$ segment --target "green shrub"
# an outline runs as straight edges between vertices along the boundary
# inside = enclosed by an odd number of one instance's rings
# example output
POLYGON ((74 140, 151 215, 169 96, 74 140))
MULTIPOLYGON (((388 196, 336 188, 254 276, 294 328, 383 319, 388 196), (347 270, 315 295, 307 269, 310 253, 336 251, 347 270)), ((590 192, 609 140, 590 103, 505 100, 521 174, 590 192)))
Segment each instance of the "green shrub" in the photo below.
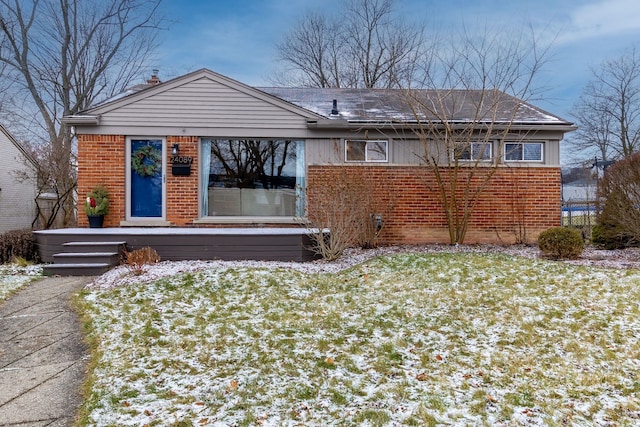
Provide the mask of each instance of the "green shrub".
POLYGON ((608 249, 615 249, 640 246, 640 153, 636 153, 619 160, 606 169, 605 173, 598 183, 598 213, 596 235, 593 244, 608 249))
POLYGON ((637 243, 633 237, 625 234, 617 227, 604 221, 600 221, 600 223, 594 226, 592 230, 592 244, 597 247, 609 250, 620 249, 637 246, 637 243))
POLYGON ((87 215, 106 215, 109 210, 109 194, 107 188, 101 185, 98 185, 88 194, 85 203, 85 211, 87 215))
POLYGON ((582 253, 584 249, 584 241, 579 231, 571 228, 563 227, 553 227, 541 233, 538 238, 538 245, 543 254, 548 257, 555 259, 574 259, 579 257, 582 253))
POLYGON ((40 260, 37 248, 35 236, 31 230, 13 230, 0 235, 0 263, 4 264, 12 262, 15 258, 21 258, 28 261, 39 262, 40 260))

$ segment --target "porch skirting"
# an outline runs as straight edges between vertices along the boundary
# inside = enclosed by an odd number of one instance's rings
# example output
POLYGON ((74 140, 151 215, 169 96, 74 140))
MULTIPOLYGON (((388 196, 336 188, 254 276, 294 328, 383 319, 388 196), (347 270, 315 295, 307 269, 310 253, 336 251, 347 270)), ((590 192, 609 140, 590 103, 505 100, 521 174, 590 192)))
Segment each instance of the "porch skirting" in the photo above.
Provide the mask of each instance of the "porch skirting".
POLYGON ((126 228, 104 228, 100 229, 76 228, 35 231, 39 253, 43 262, 52 263, 54 254, 62 252, 63 245, 72 242, 126 242, 126 250, 130 251, 145 247, 150 247, 156 250, 162 260, 176 261, 185 260, 254 260, 277 261, 295 261, 299 262, 312 260, 317 257, 309 248, 312 242, 308 231, 303 228, 163 228, 128 227, 126 228))

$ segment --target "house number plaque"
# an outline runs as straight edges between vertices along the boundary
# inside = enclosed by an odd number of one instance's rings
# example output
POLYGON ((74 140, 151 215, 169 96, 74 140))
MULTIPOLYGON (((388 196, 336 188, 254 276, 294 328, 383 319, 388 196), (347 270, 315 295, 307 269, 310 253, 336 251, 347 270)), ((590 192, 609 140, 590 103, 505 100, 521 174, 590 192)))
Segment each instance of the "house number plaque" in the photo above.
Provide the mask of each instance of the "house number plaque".
POLYGON ((189 156, 171 156, 172 168, 172 175, 177 176, 189 176, 191 173, 191 165, 193 161, 193 157, 189 156))

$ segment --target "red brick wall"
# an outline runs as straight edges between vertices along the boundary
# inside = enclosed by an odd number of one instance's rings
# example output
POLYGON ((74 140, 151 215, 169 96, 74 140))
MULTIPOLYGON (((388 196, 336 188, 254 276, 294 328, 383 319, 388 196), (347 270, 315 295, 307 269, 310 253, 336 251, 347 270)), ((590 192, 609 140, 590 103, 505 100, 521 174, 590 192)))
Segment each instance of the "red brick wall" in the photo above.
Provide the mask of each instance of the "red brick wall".
MULTIPOLYGON (((126 217, 126 155, 126 138, 122 135, 79 135, 78 140, 78 226, 83 227, 89 226, 84 209, 84 203, 86 196, 95 185, 106 185, 110 195, 110 203, 109 212, 105 217, 104 227, 118 227, 126 217)), ((197 156, 199 139, 195 137, 167 137, 167 180, 166 184, 167 196, 166 206, 167 210, 166 219, 174 225, 181 226, 189 224, 198 217, 198 167, 197 156), (180 143, 180 155, 194 157, 190 176, 173 176, 171 172, 171 146, 175 143, 180 143)))
POLYGON ((125 217, 125 181, 126 177, 125 160, 125 137, 121 135, 78 135, 78 225, 83 228, 89 225, 85 214, 84 203, 87 195, 95 185, 105 185, 109 192, 110 201, 109 212, 105 217, 104 227, 116 227, 125 217))
MULTIPOLYGON (((510 243, 523 238, 533 242, 540 232, 550 227, 560 225, 561 205, 560 168, 503 167, 497 170, 482 194, 472 216, 466 242, 510 243)), ((381 237, 382 244, 449 242, 445 216, 436 192, 437 187, 433 172, 424 167, 378 166, 308 166, 309 209, 313 209, 314 191, 335 179, 346 170, 349 175, 365 172, 378 197, 393 208, 384 214, 385 225, 381 237)), ((126 137, 121 135, 80 135, 78 139, 78 226, 88 226, 84 205, 85 196, 95 185, 104 184, 110 192, 110 212, 105 218, 105 227, 117 227, 125 218, 126 178, 125 151, 126 137)), ((193 220, 198 219, 198 163, 197 158, 199 138, 170 136, 167 140, 167 221, 176 226, 191 226, 193 220), (194 157, 190 176, 172 176, 170 158, 171 145, 180 143, 180 155, 194 157)), ((471 187, 476 188, 483 183, 481 177, 474 177, 471 187)), ((460 195, 464 186, 458 186, 460 195)))
MULTIPOLYGON (((512 243, 519 240, 535 241, 540 232, 550 227, 560 225, 561 205, 560 168, 543 168, 505 167, 497 169, 486 187, 482 190, 478 203, 474 209, 465 243, 512 243)), ((393 208, 384 214, 385 225, 381 234, 380 244, 390 244, 449 243, 449 238, 446 217, 438 196, 437 183, 433 172, 424 167, 340 166, 310 166, 308 171, 309 209, 314 209, 314 193, 345 172, 345 167, 349 176, 365 173, 377 197, 387 199, 393 208)), ((486 173, 487 169, 470 179, 469 187, 462 184, 468 177, 463 170, 458 178, 458 197, 462 198, 465 188, 478 189, 484 181, 482 173, 486 173)))
POLYGON ((171 158, 171 148, 174 143, 179 143, 179 156, 189 156, 193 157, 193 162, 191 166, 191 175, 187 176, 173 176, 171 172, 171 166, 170 159, 167 160, 168 164, 166 189, 167 191, 167 208, 166 219, 173 224, 179 226, 189 225, 194 220, 198 218, 198 161, 197 161, 199 137, 187 137, 169 136, 167 140, 168 153, 171 158))

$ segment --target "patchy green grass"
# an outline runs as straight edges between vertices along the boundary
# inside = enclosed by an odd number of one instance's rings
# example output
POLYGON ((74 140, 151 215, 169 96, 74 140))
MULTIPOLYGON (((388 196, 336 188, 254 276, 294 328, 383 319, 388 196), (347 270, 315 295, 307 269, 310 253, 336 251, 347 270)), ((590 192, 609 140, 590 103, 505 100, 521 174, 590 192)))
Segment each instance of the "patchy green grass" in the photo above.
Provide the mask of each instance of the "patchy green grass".
POLYGON ((0 304, 23 286, 42 277, 42 271, 40 266, 11 264, 7 264, 3 265, 0 265, 0 304))
POLYGON ((94 369, 85 407, 87 425, 414 425, 630 425, 640 423, 640 271, 601 269, 499 255, 455 254, 420 255, 406 254, 378 258, 338 274, 307 275, 292 269, 222 268, 180 274, 170 278, 106 290, 86 290, 83 297, 89 335, 94 344, 94 369))

